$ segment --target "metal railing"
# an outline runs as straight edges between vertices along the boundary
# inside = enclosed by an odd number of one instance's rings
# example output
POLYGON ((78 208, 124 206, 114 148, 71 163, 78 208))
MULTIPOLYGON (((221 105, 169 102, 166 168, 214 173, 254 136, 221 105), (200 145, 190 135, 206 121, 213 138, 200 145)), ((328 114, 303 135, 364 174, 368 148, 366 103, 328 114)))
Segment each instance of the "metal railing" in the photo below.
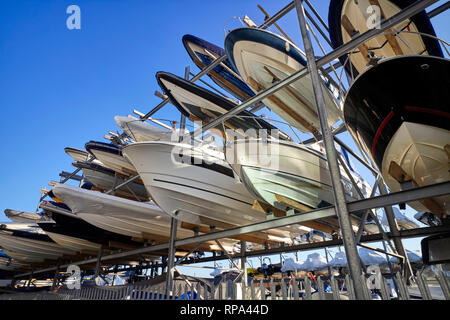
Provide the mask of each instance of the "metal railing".
MULTIPOLYGON (((167 290, 165 281, 157 285, 142 284, 138 283, 120 286, 83 286, 79 289, 70 289, 63 287, 56 291, 8 294, 0 295, 0 300, 354 300, 355 296, 352 283, 348 275, 336 277, 327 277, 319 276, 313 280, 309 277, 286 277, 279 279, 262 280, 252 279, 248 281, 248 285, 230 280, 218 284, 203 282, 176 282, 171 289, 167 290)), ((450 300, 449 280, 442 271, 437 271, 434 278, 425 277, 419 270, 414 278, 416 285, 408 286, 400 273, 386 277, 379 274, 370 274, 362 275, 363 286, 366 300, 450 300)))

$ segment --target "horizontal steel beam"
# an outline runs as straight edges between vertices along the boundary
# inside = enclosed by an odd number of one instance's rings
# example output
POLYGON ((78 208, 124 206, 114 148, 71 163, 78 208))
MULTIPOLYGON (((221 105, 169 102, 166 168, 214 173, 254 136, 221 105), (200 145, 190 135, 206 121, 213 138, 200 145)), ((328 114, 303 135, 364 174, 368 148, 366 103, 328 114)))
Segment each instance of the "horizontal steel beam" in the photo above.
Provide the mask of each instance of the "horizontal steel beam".
POLYGON ((440 6, 434 9, 428 13, 429 18, 432 18, 442 13, 450 8, 450 1, 447 1, 447 2, 440 6))
POLYGON ((420 187, 404 191, 397 192, 357 201, 352 202, 348 203, 349 212, 354 212, 362 210, 377 208, 403 203, 407 203, 413 201, 446 195, 450 193, 450 181, 445 182, 428 186, 420 187))
MULTIPOLYGON (((230 237, 238 235, 256 232, 283 227, 309 221, 335 216, 334 206, 322 209, 316 210, 306 213, 278 218, 254 224, 188 238, 177 240, 175 243, 175 247, 230 237)), ((353 212, 381 207, 438 196, 446 195, 450 193, 450 181, 438 184, 407 190, 371 198, 351 202, 347 204, 349 212, 353 212)), ((104 261, 161 250, 168 249, 169 243, 155 245, 105 256, 100 259, 104 261)), ((414 237, 423 235, 421 232, 431 228, 423 228, 419 229, 400 231, 400 237, 414 237)), ((381 233, 380 235, 370 235, 361 237, 361 242, 383 240, 381 233)), ((81 265, 95 263, 96 259, 94 258, 71 263, 77 265, 81 265)), ((34 272, 34 274, 55 270, 55 266, 34 272)), ((326 246, 328 245, 333 246, 341 244, 340 240, 331 240, 336 242, 326 242, 326 246)), ((264 250, 250 255, 265 255, 267 251, 264 250)), ((61 265, 61 268, 66 268, 71 264, 61 265)), ((16 277, 22 277, 30 273, 17 275, 16 277)), ((448 230, 448 226, 444 228, 440 230, 448 230)), ((391 237, 390 233, 386 234, 391 237)))

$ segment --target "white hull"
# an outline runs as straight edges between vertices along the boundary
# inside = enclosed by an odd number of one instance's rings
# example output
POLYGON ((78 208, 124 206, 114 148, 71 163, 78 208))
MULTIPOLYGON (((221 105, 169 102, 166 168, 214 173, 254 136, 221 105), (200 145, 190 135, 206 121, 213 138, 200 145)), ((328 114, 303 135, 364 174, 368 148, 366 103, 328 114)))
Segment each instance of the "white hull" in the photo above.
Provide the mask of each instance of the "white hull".
MULTIPOLYGON (((233 55, 236 67, 242 77, 257 94, 258 91, 249 79, 250 78, 256 81, 266 89, 273 85, 274 78, 265 68, 269 69, 277 78, 282 80, 298 71, 304 67, 301 63, 287 55, 286 53, 264 44, 252 41, 242 40, 235 43, 233 49, 233 55)), ((306 76, 289 85, 290 90, 294 92, 294 95, 285 88, 276 92, 273 96, 279 98, 282 102, 316 129, 320 127, 314 100, 314 95, 310 76, 306 76)), ((303 132, 309 132, 310 130, 282 108, 280 104, 266 97, 263 103, 290 124, 303 132)), ((330 127, 340 119, 340 112, 334 99, 338 97, 337 93, 332 94, 330 90, 324 85, 323 90, 328 113, 328 118, 330 127)), ((286 47, 287 48, 296 46, 285 39, 286 47)))
POLYGON ((92 154, 106 167, 110 169, 125 175, 135 174, 136 171, 132 164, 125 158, 123 156, 100 150, 91 149, 92 154))
POLYGON ((172 131, 165 130, 152 125, 144 121, 139 120, 128 117, 119 116, 115 116, 115 120, 120 129, 122 129, 125 133, 136 141, 136 142, 164 140, 171 141, 172 131))
POLYGON ((41 219, 40 215, 36 213, 31 213, 22 211, 7 209, 4 212, 7 217, 14 222, 19 223, 35 223, 41 219))
MULTIPOLYGON (((108 191, 112 189, 114 185, 118 185, 124 182, 125 180, 119 177, 115 177, 95 170, 84 168, 83 171, 85 178, 97 187, 103 190, 108 191)), ((148 196, 144 186, 134 182, 132 182, 116 190, 115 191, 115 195, 119 196, 130 197, 134 197, 133 193, 129 191, 128 187, 142 200, 147 200, 148 196)))
MULTIPOLYGON (((94 191, 87 190, 62 184, 56 184, 53 189, 54 194, 63 200, 71 209, 73 213, 89 223, 103 229, 121 234, 138 238, 144 238, 143 233, 161 235, 159 236, 170 237, 170 217, 165 214, 159 207, 152 203, 147 202, 145 203, 124 199, 94 191)), ((193 232, 188 230, 179 228, 177 233, 179 238, 184 238, 193 236, 193 232)))
MULTIPOLYGON (((342 15, 346 15, 350 19, 353 26, 361 34, 369 30, 371 20, 368 19, 375 14, 366 13, 370 5, 369 0, 361 0, 357 1, 347 0, 343 6, 342 11, 342 15)), ((395 36, 399 48, 403 54, 428 54, 426 47, 420 35, 412 33, 402 32, 395 36)), ((385 44, 387 40, 384 34, 372 38, 368 41, 364 43, 378 57, 392 57, 397 55, 393 48, 389 43, 385 44)), ((358 52, 351 55, 351 61, 360 74, 368 68, 367 63, 367 59, 362 53, 358 52)), ((378 1, 386 19, 391 17, 402 10, 391 1, 378 1)), ((390 29, 391 31, 395 30, 397 31, 402 30, 408 26, 409 31, 414 32, 419 32, 416 26, 410 19, 406 19, 399 24, 390 29)), ((352 37, 341 24, 343 44, 349 42, 352 37)))
MULTIPOLYGON (((386 183, 393 192, 401 190, 400 184, 389 174, 389 166, 393 160, 420 186, 425 186, 450 180, 450 164, 449 159, 444 147, 450 143, 450 131, 435 127, 416 123, 404 122, 393 136, 385 151, 382 163, 382 174, 386 183)), ((450 214, 450 195, 433 198, 446 214, 450 214)), ((415 201, 408 204, 417 211, 431 211, 419 202, 415 201)))
MULTIPOLYGON (((253 199, 242 184, 235 179, 228 165, 222 160, 217 159, 221 171, 228 170, 231 176, 199 165, 195 165, 173 161, 172 152, 175 146, 176 155, 181 149, 186 156, 192 146, 175 143, 163 142, 135 143, 124 148, 124 155, 132 161, 141 176, 148 191, 157 204, 167 213, 181 220, 196 224, 208 224, 205 220, 209 219, 232 225, 243 225, 258 222, 265 220, 265 215, 258 211, 252 209, 253 199)), ((289 237, 291 233, 284 228, 271 232, 272 234, 282 237, 289 237)), ((203 151, 195 147, 193 153, 198 159, 202 159, 203 151)), ((309 231, 309 228, 295 230, 299 235, 309 231)))
MULTIPOLYGON (((257 140, 236 140, 226 151, 227 160, 249 190, 257 199, 268 203, 285 211, 286 206, 277 203, 276 194, 314 208, 332 205, 334 201, 330 174, 326 160, 323 154, 309 148, 289 142, 275 141, 267 144, 257 140)), ((357 194, 343 168, 341 174, 348 201, 357 200, 357 194)), ((354 177, 365 195, 370 194, 370 185, 354 177)))
POLYGON ((9 251, 18 252, 16 253, 32 256, 37 256, 43 259, 56 259, 60 257, 65 254, 72 255, 77 252, 70 250, 66 249, 59 245, 55 243, 50 242, 24 238, 10 235, 9 233, 2 231, 0 233, 0 245, 4 250, 9 251))
POLYGON ((97 252, 101 248, 101 244, 93 243, 93 242, 82 239, 56 233, 50 232, 45 232, 49 237, 58 244, 65 248, 78 252, 88 251, 91 252, 97 252))

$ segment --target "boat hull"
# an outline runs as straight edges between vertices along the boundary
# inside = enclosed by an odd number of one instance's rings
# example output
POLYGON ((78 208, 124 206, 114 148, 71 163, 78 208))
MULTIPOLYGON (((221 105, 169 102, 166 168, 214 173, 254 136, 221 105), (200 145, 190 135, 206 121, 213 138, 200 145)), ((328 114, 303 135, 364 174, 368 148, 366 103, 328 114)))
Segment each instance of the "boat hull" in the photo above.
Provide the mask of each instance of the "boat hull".
MULTIPOLYGON (((391 34, 391 40, 387 42, 387 37, 382 34, 372 38, 363 44, 378 57, 391 57, 403 54, 426 54, 443 57, 443 53, 438 40, 422 35, 412 33, 413 32, 421 32, 436 37, 436 35, 427 13, 423 11, 404 21, 387 31, 410 31, 410 33, 403 32, 396 35, 391 34)), ((328 21, 329 19, 330 38, 333 48, 337 48, 345 43, 349 42, 353 36, 347 30, 349 23, 343 20, 348 19, 353 28, 361 34, 369 30, 370 22, 374 21, 368 19, 375 14, 368 14, 369 6, 371 1, 331 0, 330 3, 328 21)), ((368 69, 364 48, 351 55, 350 59, 354 67, 352 71, 347 60, 348 55, 340 56, 340 61, 345 66, 348 73, 354 77, 368 69)), ((387 19, 398 13, 409 5, 413 4, 417 0, 384 0, 379 3, 383 16, 387 19)))
MULTIPOLYGON (((234 30, 228 34, 225 40, 225 49, 230 60, 242 77, 251 87, 255 93, 268 88, 272 86, 274 82, 284 79, 300 70, 306 66, 306 57, 295 45, 283 38, 268 31, 250 28, 241 28, 234 30)), ((311 127, 317 131, 320 127, 317 111, 315 106, 314 93, 310 76, 305 76, 263 100, 264 104, 270 109, 293 126, 304 132, 312 131, 311 127)), ((340 98, 337 89, 324 79, 323 91, 328 112, 328 118, 330 127, 340 119, 340 111, 336 101, 340 98)))
POLYGON ((122 156, 122 153, 119 147, 110 144, 99 142, 91 142, 86 143, 85 148, 90 153, 97 159, 106 167, 110 169, 125 175, 136 174, 136 170, 129 161, 122 156))
POLYGON ((97 252, 101 248, 101 244, 95 243, 79 238, 73 237, 59 233, 55 233, 46 231, 46 234, 54 241, 63 247, 77 252, 97 252))
MULTIPOLYGON (((116 175, 114 171, 96 166, 89 163, 75 163, 74 165, 78 168, 82 168, 84 175, 84 177, 96 187, 102 190, 108 191, 112 189, 115 185, 119 185, 126 180, 116 175)), ((114 194, 118 196, 122 196, 128 198, 135 198, 134 194, 141 200, 147 200, 149 197, 146 190, 144 185, 133 181, 124 186, 120 188, 116 189, 114 194)))
MULTIPOLYGON (((443 146, 450 144, 450 131, 444 129, 417 123, 404 122, 393 136, 386 149, 382 163, 382 177, 393 193, 402 190, 400 183, 390 175, 389 169, 392 162, 396 163, 420 186, 425 186, 450 180, 450 167, 449 158, 443 146)), ((432 198, 442 209, 443 213, 450 214, 450 195, 432 198)), ((417 211, 424 211, 431 210, 418 201, 407 203, 417 211)))
POLYGON ((119 116, 115 116, 115 122, 126 134, 132 138, 137 142, 146 141, 171 140, 172 132, 157 127, 138 119, 134 119, 129 117, 119 116))
POLYGON ((54 242, 50 241, 44 241, 31 239, 15 236, 3 231, 0 231, 0 245, 4 250, 13 252, 42 259, 48 259, 55 260, 64 255, 64 254, 71 255, 75 254, 77 252, 70 250, 66 249, 54 242))
MULTIPOLYGON (((141 239, 149 237, 146 235, 155 235, 168 238, 170 235, 170 217, 163 212, 159 207, 152 203, 146 203, 129 200, 97 192, 60 184, 56 184, 52 191, 65 202, 71 209, 73 213, 87 222, 99 228, 123 235, 141 239)), ((192 236, 193 232, 185 229, 179 228, 177 234, 179 238, 184 238, 192 236)))
MULTIPOLYGON (((281 196, 310 207, 312 209, 334 205, 334 198, 332 189, 331 178, 325 156, 314 150, 287 142, 275 141, 267 143, 257 140, 236 140, 226 152, 227 159, 252 195, 257 199, 285 211, 287 206, 278 202, 276 196, 281 196), (267 158, 261 158, 262 153, 269 149, 267 158)), ((341 171, 342 180, 348 201, 357 200, 357 194, 346 173, 341 171)), ((367 197, 370 192, 370 187, 361 180, 356 179, 357 183, 367 197)))
MULTIPOLYGON (((344 107, 344 118, 350 132, 356 141, 371 157, 381 172, 387 184, 393 192, 401 189, 390 168, 394 163, 413 179, 419 187, 449 180, 448 146, 450 139, 450 114, 448 110, 450 98, 450 60, 431 56, 401 56, 383 60, 359 76, 348 91, 344 107)), ((418 202, 411 203, 412 207, 420 211, 427 210, 440 215, 449 213, 449 196, 434 198, 440 209, 422 205, 418 202)))
MULTIPOLYGON (((180 220, 196 224, 238 226, 259 222, 265 220, 265 215, 258 211, 252 209, 254 200, 245 188, 235 177, 230 167, 223 160, 216 158, 216 163, 210 165, 203 160, 205 156, 201 150, 187 145, 174 143, 153 142, 147 143, 132 144, 124 148, 124 154, 132 161, 142 178, 147 189, 155 201, 166 213, 180 220), (181 163, 174 158, 174 153, 182 152, 185 163, 181 163)), ((271 231, 275 236, 290 237, 289 227, 271 231)), ((299 234, 310 231, 309 227, 297 230, 299 234)))
POLYGON ((19 223, 35 223, 41 219, 41 217, 39 214, 9 209, 5 209, 4 214, 10 219, 14 222, 19 223))
MULTIPOLYGON (((217 66, 207 74, 217 85, 231 94, 241 101, 244 101, 252 97, 254 94, 250 88, 239 77, 232 68, 232 67, 227 58, 222 64, 217 66)), ((182 40, 183 44, 194 63, 201 69, 203 69, 207 66, 214 60, 225 54, 225 51, 221 48, 204 40, 191 35, 184 35, 182 40)))

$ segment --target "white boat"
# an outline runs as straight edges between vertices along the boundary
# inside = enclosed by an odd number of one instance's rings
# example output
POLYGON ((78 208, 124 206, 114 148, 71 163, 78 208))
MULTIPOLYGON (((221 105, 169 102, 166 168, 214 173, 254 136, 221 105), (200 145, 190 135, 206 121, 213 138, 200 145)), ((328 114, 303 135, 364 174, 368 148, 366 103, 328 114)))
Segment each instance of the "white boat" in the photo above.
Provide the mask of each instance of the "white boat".
MULTIPOLYGON (((353 83, 347 93, 344 108, 344 116, 347 127, 355 140, 370 157, 381 172, 384 180, 391 192, 402 191, 402 182, 408 182, 410 187, 424 186, 450 181, 450 113, 448 109, 450 77, 450 60, 428 55, 405 55, 397 57, 383 59, 360 75, 353 83), (375 91, 373 83, 378 83, 375 91)), ((450 214, 450 195, 441 196, 407 203, 416 211, 429 211, 440 217, 450 214)))
POLYGON ((41 216, 37 213, 26 212, 22 211, 9 209, 5 209, 4 212, 7 217, 14 222, 19 223, 35 223, 41 219, 41 216))
POLYGON ((91 141, 85 144, 86 150, 102 163, 106 167, 110 169, 120 173, 124 175, 135 175, 136 171, 130 162, 125 158, 122 155, 121 147, 113 144, 101 142, 91 141))
MULTIPOLYGON (((252 209, 254 200, 241 183, 236 179, 230 166, 224 161, 222 153, 200 148, 185 144, 169 142, 144 142, 127 145, 123 150, 124 154, 133 163, 152 198, 166 213, 180 220, 196 224, 238 226, 259 222, 266 219, 265 214, 252 209)), ((278 241, 289 242, 293 235, 300 235, 312 230, 302 226, 293 226, 270 231, 269 237, 278 237, 278 241)))
MULTIPOLYGON (((394 207, 392 208, 394 213, 395 219, 400 230, 415 229, 420 227, 418 224, 409 218, 398 209, 394 207)), ((389 226, 386 215, 385 214, 383 210, 383 218, 381 219, 381 223, 386 226, 389 226)))
POLYGON ((0 245, 8 255, 19 260, 24 257, 28 257, 32 260, 43 260, 47 259, 51 260, 55 260, 65 255, 73 255, 77 252, 65 248, 56 243, 47 235, 41 230, 36 230, 31 232, 18 229, 16 229, 10 224, 5 224, 0 231, 0 245), (13 252, 13 255, 12 255, 7 252, 13 252), (15 252, 19 255, 14 256, 15 252))
POLYGON ((170 141, 174 132, 157 127, 139 119, 135 118, 120 116, 115 116, 114 119, 119 128, 125 132, 129 136, 135 140, 136 142, 149 141, 167 140, 170 141))
MULTIPOLYGON (((264 142, 260 139, 241 139, 233 141, 226 149, 225 155, 227 160, 254 198, 267 203, 282 210, 287 210, 290 203, 298 203, 307 210, 334 205, 334 200, 331 179, 326 158, 324 153, 307 146, 301 145, 286 141, 272 140, 264 142)), ((345 171, 341 168, 341 175, 347 200, 350 201, 358 199, 358 195, 345 171)), ((355 174, 354 177, 358 185, 365 196, 369 195, 371 188, 367 183, 355 174)))
POLYGON ((132 241, 130 237, 105 230, 90 224, 74 213, 65 204, 50 202, 41 202, 39 206, 44 210, 44 214, 48 216, 53 221, 46 223, 40 222, 39 225, 54 241, 65 247, 68 247, 81 252, 97 252, 102 245, 106 248, 113 242, 137 246, 139 243, 132 241))
MULTIPOLYGON (((67 204, 71 209, 73 213, 90 224, 105 230, 139 239, 145 239, 149 241, 162 242, 167 242, 170 236, 170 216, 166 215, 158 206, 150 202, 138 202, 84 189, 63 184, 58 184, 53 187, 53 192, 67 204)), ((179 225, 177 232, 177 239, 192 237, 195 232, 183 228, 179 225)), ((231 246, 225 243, 225 246, 229 247, 231 246)), ((217 249, 215 245, 212 249, 217 249)), ((231 242, 233 245, 236 241, 231 242)))
MULTIPOLYGON (((271 87, 274 83, 284 79, 303 68, 307 65, 305 55, 297 46, 286 39, 271 32, 254 28, 239 28, 228 33, 225 40, 225 50, 231 63, 255 93, 271 87)), ((311 80, 309 74, 262 100, 264 104, 290 124, 303 132, 317 132, 320 128, 311 80)), ((328 114, 328 122, 331 126, 341 119, 341 105, 338 89, 329 80, 322 76, 323 82, 323 91, 328 114)))
MULTIPOLYGON (((88 161, 90 157, 90 155, 87 151, 75 148, 69 147, 67 147, 63 150, 65 150, 66 154, 70 156, 75 162, 81 162, 88 161)), ((89 161, 97 165, 102 165, 101 162, 97 159, 92 159, 89 161)))
MULTIPOLYGON (((104 191, 108 191, 115 187, 121 184, 126 180, 115 173, 115 171, 94 163, 85 161, 83 162, 75 162, 73 165, 78 168, 82 169, 85 178, 97 188, 104 191)), ((139 201, 147 201, 149 197, 144 185, 138 180, 136 180, 115 190, 114 195, 131 199, 136 199, 136 195, 139 201)))

